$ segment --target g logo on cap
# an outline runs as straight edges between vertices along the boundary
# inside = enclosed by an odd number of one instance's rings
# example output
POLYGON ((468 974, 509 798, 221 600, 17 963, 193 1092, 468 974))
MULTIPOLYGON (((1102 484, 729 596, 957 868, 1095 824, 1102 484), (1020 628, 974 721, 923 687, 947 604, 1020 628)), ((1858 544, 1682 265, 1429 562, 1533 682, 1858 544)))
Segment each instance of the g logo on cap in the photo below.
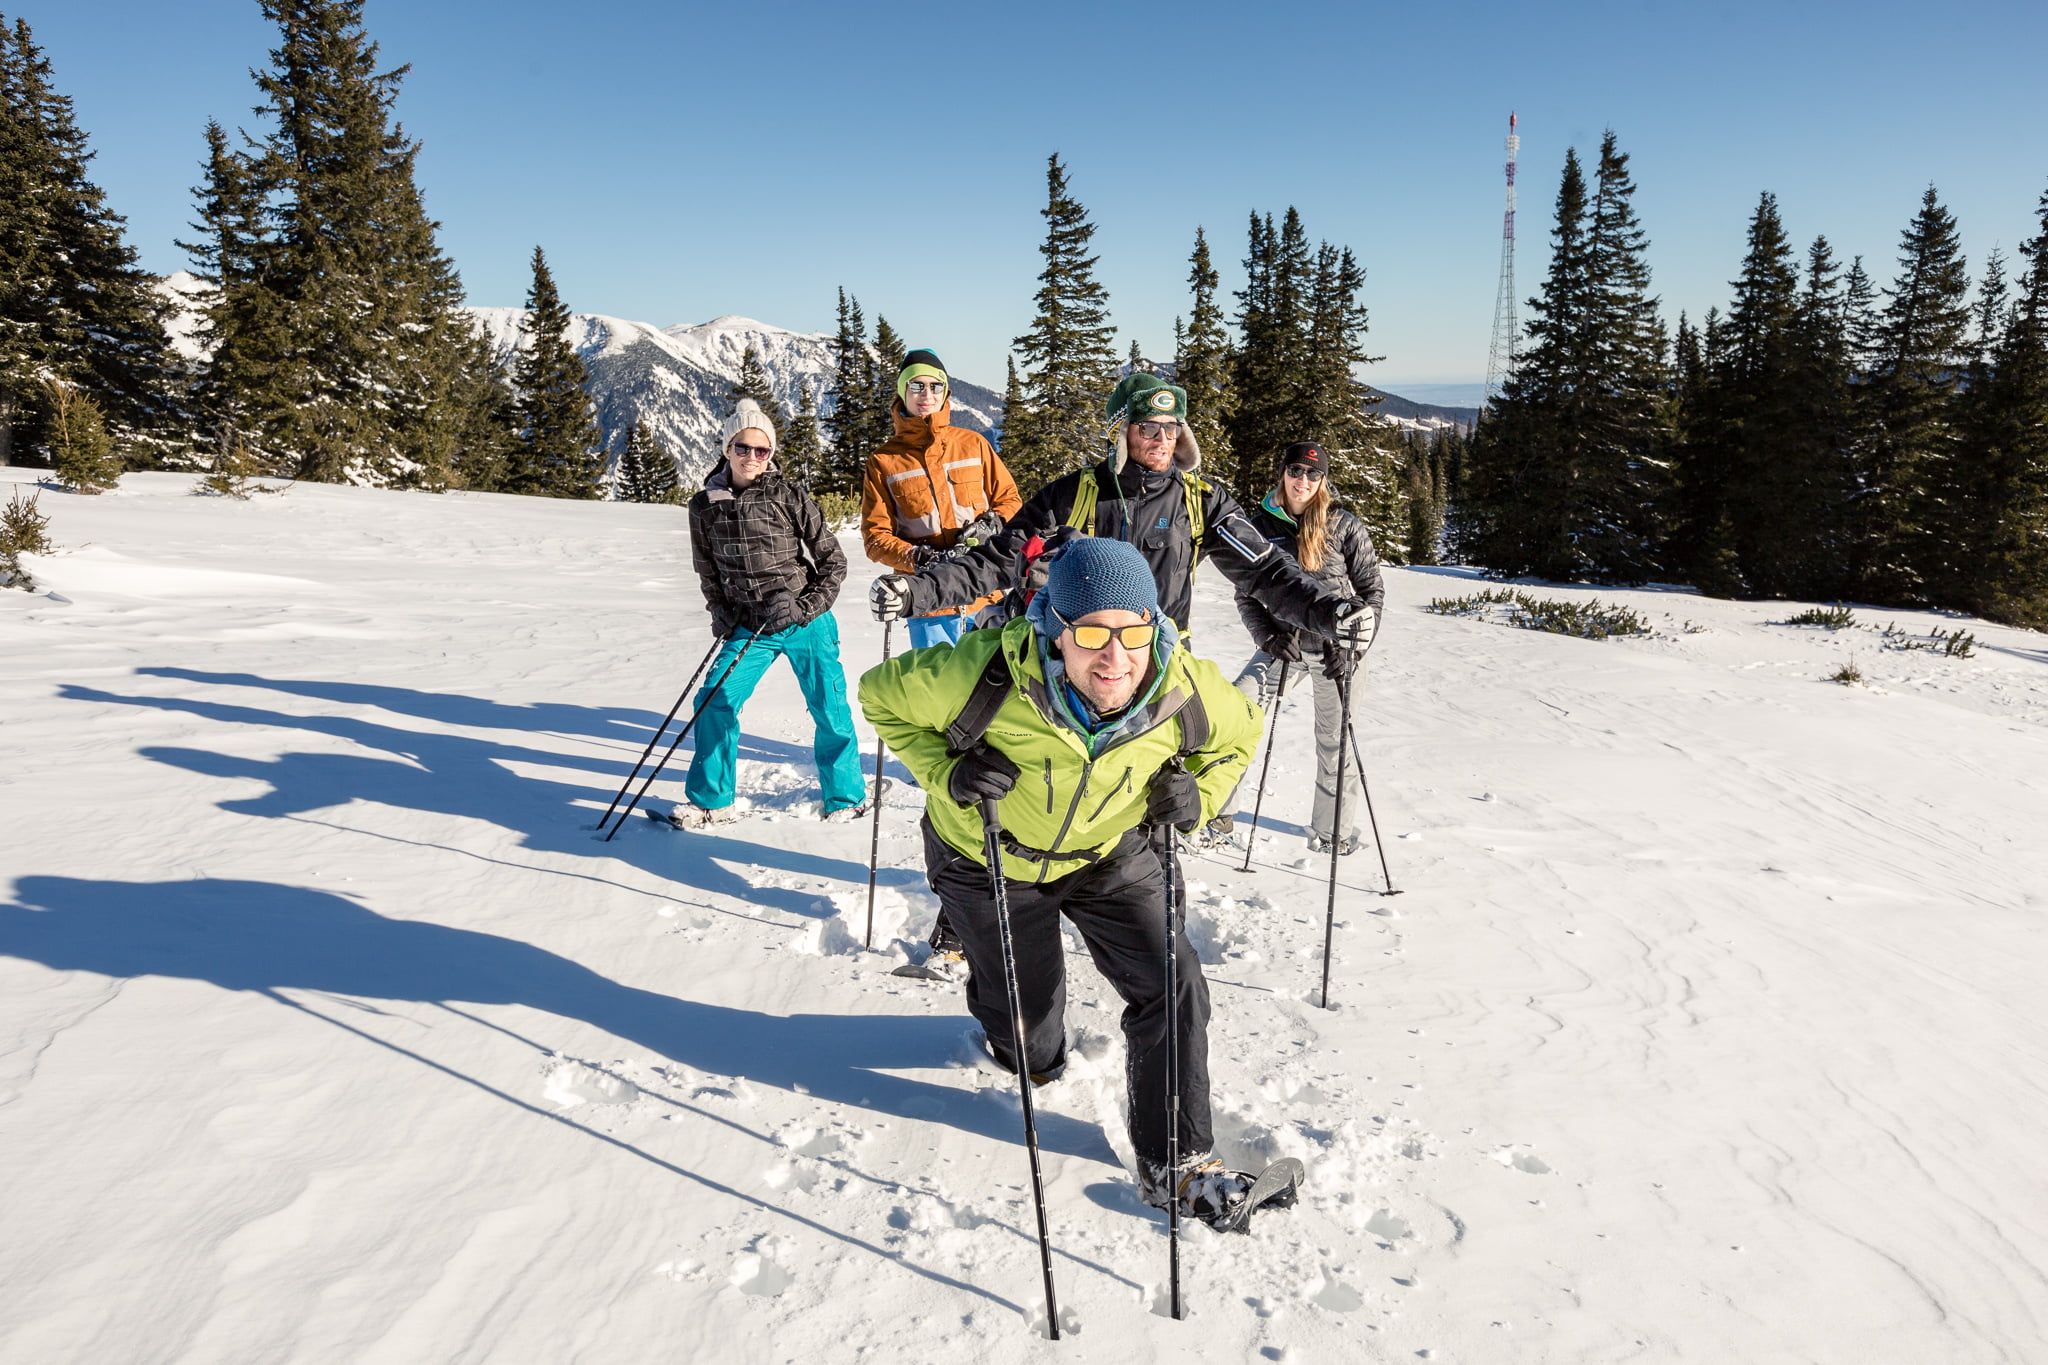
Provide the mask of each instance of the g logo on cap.
POLYGON ((1175 397, 1170 390, 1162 389, 1155 393, 1150 400, 1152 408, 1162 411, 1169 410, 1175 405, 1175 397))

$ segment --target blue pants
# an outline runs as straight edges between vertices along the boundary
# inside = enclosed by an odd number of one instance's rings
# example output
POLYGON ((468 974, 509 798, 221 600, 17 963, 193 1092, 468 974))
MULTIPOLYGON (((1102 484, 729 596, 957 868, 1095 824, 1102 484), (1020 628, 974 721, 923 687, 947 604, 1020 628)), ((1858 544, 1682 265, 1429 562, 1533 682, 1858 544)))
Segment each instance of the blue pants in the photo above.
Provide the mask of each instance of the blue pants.
POLYGON ((814 748, 825 812, 861 804, 866 791, 839 655, 839 636, 834 616, 828 611, 810 622, 756 638, 742 629, 730 637, 714 661, 695 703, 703 708, 695 730, 696 752, 685 782, 686 799, 703 809, 716 810, 733 804, 736 794, 736 768, 739 733, 738 712, 777 656, 789 660, 815 725, 814 748), (726 672, 751 637, 754 641, 736 667, 726 672))
POLYGON ((963 619, 958 613, 939 616, 913 617, 906 621, 911 649, 919 649, 942 643, 957 643, 963 632, 963 619))

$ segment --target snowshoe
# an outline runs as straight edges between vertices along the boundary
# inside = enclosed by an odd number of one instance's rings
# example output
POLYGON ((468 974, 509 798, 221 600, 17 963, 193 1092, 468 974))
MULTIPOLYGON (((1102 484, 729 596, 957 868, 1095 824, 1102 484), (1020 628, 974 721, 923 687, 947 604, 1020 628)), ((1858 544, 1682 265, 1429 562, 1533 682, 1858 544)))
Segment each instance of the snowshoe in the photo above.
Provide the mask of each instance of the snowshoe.
POLYGON ((702 830, 718 824, 732 823, 740 818, 740 810, 732 804, 715 810, 708 810, 688 802, 679 802, 665 812, 652 807, 647 808, 647 816, 656 823, 680 830, 702 830))
MULTIPOLYGON (((1315 835, 1309 839, 1308 847, 1310 854, 1328 854, 1331 850, 1331 841, 1327 836, 1315 835)), ((1358 851, 1360 844, 1359 836, 1353 835, 1345 839, 1339 852, 1340 856, 1346 856, 1358 851)))
POLYGON ((896 976, 924 980, 965 983, 970 973, 964 954, 957 948, 940 948, 934 950, 920 963, 907 963, 894 969, 891 974, 896 976))
POLYGON ((1296 1158, 1280 1158, 1256 1174, 1228 1169, 1215 1157, 1200 1157, 1183 1162, 1176 1173, 1152 1162, 1141 1163, 1140 1195, 1147 1204, 1164 1209, 1177 1197, 1182 1216, 1197 1218, 1222 1232, 1246 1232, 1252 1216, 1262 1208, 1286 1208, 1295 1204, 1306 1173, 1303 1164, 1296 1158))
MULTIPOLYGON (((855 805, 824 812, 821 817, 826 823, 854 823, 866 818, 872 810, 873 798, 871 797, 855 805)), ((884 777, 880 784, 880 792, 885 795, 895 783, 895 779, 884 777)))

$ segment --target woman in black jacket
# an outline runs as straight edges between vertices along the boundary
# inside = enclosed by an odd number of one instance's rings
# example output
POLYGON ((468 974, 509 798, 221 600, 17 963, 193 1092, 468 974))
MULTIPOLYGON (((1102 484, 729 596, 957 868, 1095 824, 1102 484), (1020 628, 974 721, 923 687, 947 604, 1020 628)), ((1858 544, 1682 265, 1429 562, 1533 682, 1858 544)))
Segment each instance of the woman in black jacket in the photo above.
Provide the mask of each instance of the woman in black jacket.
MULTIPOLYGON (((1276 484, 1252 514, 1253 525, 1271 543, 1346 601, 1362 601, 1370 607, 1371 624, 1365 633, 1369 645, 1383 611, 1384 591, 1377 554, 1361 519, 1337 504, 1328 480, 1328 461, 1314 442, 1295 442, 1281 454, 1276 484)), ((1298 630, 1277 619, 1254 595, 1240 589, 1235 603, 1257 649, 1236 680, 1236 685, 1268 711, 1268 725, 1277 723, 1278 686, 1284 662, 1288 691, 1305 675, 1313 675, 1317 770, 1310 851, 1327 852, 1333 835, 1339 747, 1343 741, 1341 706, 1336 677, 1349 674, 1356 656, 1327 648, 1321 637, 1298 630), (1312 647, 1320 656, 1312 666, 1307 653, 1312 647)), ((1347 764, 1343 853, 1359 847, 1358 813, 1364 797, 1355 766, 1347 764)), ((1211 844, 1232 840, 1234 801, 1225 801, 1222 813, 1204 829, 1211 844)))
POLYGON ((791 663, 812 718, 824 819, 835 821, 857 820, 864 811, 865 788, 840 660, 838 631, 831 610, 847 571, 846 558, 815 500, 773 466, 775 435, 771 419, 751 400, 742 400, 724 427, 723 461, 688 504, 688 527, 695 569, 717 633, 725 642, 698 696, 701 713, 683 801, 669 817, 678 827, 695 828, 735 819, 738 712, 767 668, 778 656, 791 663))

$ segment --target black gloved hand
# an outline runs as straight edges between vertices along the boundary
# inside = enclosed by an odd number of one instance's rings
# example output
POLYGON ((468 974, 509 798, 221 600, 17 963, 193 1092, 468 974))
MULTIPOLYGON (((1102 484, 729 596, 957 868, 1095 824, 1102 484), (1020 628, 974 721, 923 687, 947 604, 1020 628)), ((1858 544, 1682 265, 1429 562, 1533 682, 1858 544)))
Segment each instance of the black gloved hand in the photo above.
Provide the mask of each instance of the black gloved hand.
POLYGON ((985 800, 999 800, 1011 790, 1019 774, 1018 766, 1005 755, 981 742, 960 757, 949 778, 947 789, 953 800, 962 805, 975 805, 985 800))
POLYGON ((940 552, 933 547, 924 545, 917 545, 910 548, 909 556, 915 569, 921 569, 939 556, 940 552))
POLYGON ((876 619, 886 623, 909 615, 910 605, 910 576, 886 573, 875 580, 870 591, 871 605, 876 619))
POLYGON ((1333 681, 1341 681, 1351 678, 1355 672, 1360 655, 1333 644, 1325 644, 1322 654, 1322 671, 1324 676, 1333 681))
POLYGON ((1150 826, 1170 825, 1184 833, 1192 832, 1200 822, 1202 809, 1201 793, 1194 775, 1175 764, 1158 770, 1151 782, 1145 820, 1150 826))
POLYGON ((961 529, 955 547, 970 548, 992 539, 1002 532, 1006 525, 1006 520, 991 510, 976 518, 961 529))
POLYGON ((1292 664, 1299 664, 1305 659, 1296 631, 1285 631, 1259 643, 1258 647, 1273 658, 1292 664))

